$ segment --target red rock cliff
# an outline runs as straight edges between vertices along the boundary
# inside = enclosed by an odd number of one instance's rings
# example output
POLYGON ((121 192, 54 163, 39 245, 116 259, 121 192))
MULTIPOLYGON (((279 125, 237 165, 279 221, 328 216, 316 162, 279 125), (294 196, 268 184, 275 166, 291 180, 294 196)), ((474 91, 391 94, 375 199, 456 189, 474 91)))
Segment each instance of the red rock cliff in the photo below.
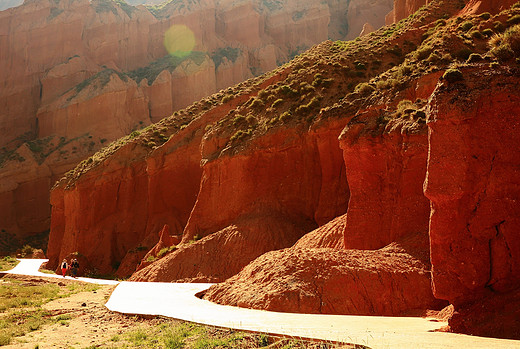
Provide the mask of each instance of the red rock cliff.
POLYGON ((430 229, 434 292, 437 297, 450 300, 453 304, 462 304, 493 292, 502 293, 520 286, 520 246, 516 237, 520 214, 520 207, 517 202, 520 198, 519 183, 517 173, 520 162, 518 154, 519 107, 520 95, 517 88, 517 71, 504 70, 464 71, 464 80, 454 84, 445 83, 438 87, 432 98, 428 125, 430 150, 425 193, 432 203, 430 229))
POLYGON ((432 1, 424 0, 394 0, 394 5, 392 10, 387 14, 385 19, 385 23, 388 24, 396 23, 412 14, 418 10, 422 6, 432 1))
MULTIPOLYGON (((203 160, 201 184, 197 199, 183 234, 183 242, 187 244, 168 256, 158 265, 152 265, 136 273, 131 280, 182 281, 222 281, 238 272, 251 261, 265 252, 291 246, 302 236, 318 224, 322 224, 345 211, 348 194, 341 158, 341 153, 336 140, 344 122, 325 125, 311 134, 310 138, 300 129, 273 133, 258 140, 244 153, 234 156, 225 156, 211 161, 203 160), (202 237, 206 237, 194 244, 189 242, 202 237)), ((212 155, 213 146, 203 141, 202 150, 203 157, 212 155)))
MULTIPOLYGON (((157 121, 194 101, 252 76, 272 69, 293 55, 330 37, 344 38, 347 18, 337 15, 347 11, 345 3, 299 2, 295 1, 271 7, 259 1, 239 7, 230 1, 204 1, 196 3, 170 4, 154 15, 144 7, 127 6, 104 0, 84 0, 36 1, 32 0, 0 13, 0 79, 3 83, 0 93, 0 147, 5 147, 0 153, 14 165, 0 164, 0 179, 17 185, 5 185, 0 192, 0 201, 11 208, 0 213, 1 228, 12 236, 24 237, 46 231, 49 226, 48 191, 53 182, 85 157, 112 141, 136 129, 157 121), (195 59, 188 59, 171 69, 162 68, 158 60, 167 53, 163 45, 164 32, 174 23, 185 25, 192 30, 197 41, 195 50, 207 53, 200 62, 195 59), (64 137, 69 149, 53 148, 58 155, 42 159, 40 148, 28 146, 39 164, 44 161, 53 176, 43 175, 47 171, 33 170, 35 165, 21 154, 29 155, 19 146, 25 142, 46 142, 49 136, 64 137), (38 193, 31 202, 40 203, 24 207, 21 186, 30 187, 33 193, 38 193), (11 176, 10 166, 24 169, 37 177, 24 177, 23 181, 11 176), (78 137, 89 138, 88 142, 78 141, 78 137), (143 71, 152 72, 143 78, 143 71), (27 220, 34 223, 28 229, 27 220), (112 83, 107 85, 107 75, 112 83)), ((361 30, 353 24, 352 30, 357 33, 361 30)))
POLYGON ((378 125, 379 116, 383 117, 384 111, 375 109, 360 113, 351 121, 343 132, 340 139, 344 154, 347 177, 351 194, 346 219, 347 223, 344 231, 345 247, 353 249, 378 249, 411 233, 428 232, 429 202, 423 195, 422 186, 426 172, 427 146, 427 135, 424 123, 416 122, 398 123, 387 127, 390 132, 384 132, 385 125, 378 125))

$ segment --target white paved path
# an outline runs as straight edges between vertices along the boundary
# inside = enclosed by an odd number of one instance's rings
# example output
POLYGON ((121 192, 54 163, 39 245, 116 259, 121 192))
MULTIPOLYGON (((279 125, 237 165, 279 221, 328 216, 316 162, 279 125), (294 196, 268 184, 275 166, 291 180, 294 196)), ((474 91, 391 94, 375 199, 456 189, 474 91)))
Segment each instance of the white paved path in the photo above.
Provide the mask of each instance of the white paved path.
MULTIPOLYGON (((219 305, 195 297, 195 293, 207 288, 212 284, 150 283, 121 282, 116 288, 106 305, 108 309, 122 313, 135 314, 159 315, 204 324, 260 332, 351 343, 366 345, 374 349, 392 348, 399 349, 442 349, 446 348, 481 349, 520 349, 520 341, 505 340, 438 332, 431 332, 447 324, 443 322, 437 322, 427 319, 415 317, 390 317, 325 315, 281 313, 255 310, 219 305)), ((23 261, 9 273, 54 277, 50 274, 38 273, 38 267, 45 260, 30 262, 23 261)), ((89 282, 88 278, 77 278, 83 281, 89 282)), ((89 279, 91 283, 101 281, 89 279)))
POLYGON ((84 282, 100 284, 111 285, 115 285, 119 283, 118 281, 102 279, 96 279, 80 277, 75 278, 68 276, 64 277, 56 274, 43 273, 38 270, 43 263, 49 261, 46 259, 19 259, 20 263, 12 269, 8 271, 4 271, 3 273, 12 274, 34 276, 55 278, 84 281, 84 282))

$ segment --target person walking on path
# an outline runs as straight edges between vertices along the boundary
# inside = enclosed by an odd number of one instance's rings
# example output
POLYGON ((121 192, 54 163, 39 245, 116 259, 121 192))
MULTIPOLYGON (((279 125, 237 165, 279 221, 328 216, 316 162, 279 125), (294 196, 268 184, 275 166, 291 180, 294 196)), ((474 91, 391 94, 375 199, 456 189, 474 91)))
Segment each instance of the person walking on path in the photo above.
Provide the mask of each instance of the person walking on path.
POLYGON ((61 264, 61 269, 63 277, 67 276, 66 275, 67 269, 68 269, 68 265, 66 259, 64 259, 61 264))
POLYGON ((78 263, 77 259, 73 259, 71 263, 71 272, 73 277, 76 278, 77 276, 78 271, 79 267, 79 261, 78 263))

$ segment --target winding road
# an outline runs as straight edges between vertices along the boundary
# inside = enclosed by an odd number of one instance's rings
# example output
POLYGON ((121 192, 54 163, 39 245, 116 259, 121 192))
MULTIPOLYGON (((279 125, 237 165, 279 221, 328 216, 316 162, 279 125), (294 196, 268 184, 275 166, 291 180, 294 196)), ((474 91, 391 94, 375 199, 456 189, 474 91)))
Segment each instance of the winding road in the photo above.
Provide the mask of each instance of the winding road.
MULTIPOLYGON (((471 336, 452 333, 434 332, 447 324, 429 318, 332 315, 284 313, 256 310, 220 305, 198 298, 195 294, 208 288, 212 284, 192 283, 119 282, 110 280, 76 278, 80 281, 101 284, 118 284, 105 306, 112 311, 129 314, 158 315, 203 324, 249 331, 283 335, 298 338, 306 338, 365 345, 373 349, 395 348, 404 349, 442 349, 446 348, 497 349, 520 349, 520 341, 471 336)), ((2 273, 45 277, 62 278, 62 276, 43 273, 37 271, 45 259, 20 259, 20 263, 11 270, 2 273)))

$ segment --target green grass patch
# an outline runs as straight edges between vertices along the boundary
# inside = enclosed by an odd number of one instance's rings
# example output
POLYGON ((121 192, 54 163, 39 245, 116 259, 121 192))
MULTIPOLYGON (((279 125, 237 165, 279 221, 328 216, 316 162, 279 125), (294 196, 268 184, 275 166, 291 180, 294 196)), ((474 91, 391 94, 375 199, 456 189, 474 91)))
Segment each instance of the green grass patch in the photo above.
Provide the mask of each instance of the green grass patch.
POLYGON ((13 269, 19 262, 17 259, 9 256, 7 256, 0 259, 0 271, 4 271, 13 269))
MULTIPOLYGON (((70 284, 64 287, 51 283, 42 283, 23 281, 12 279, 5 279, 0 285, 0 345, 7 345, 13 342, 14 337, 22 336, 29 332, 37 330, 46 324, 54 322, 65 322, 71 319, 70 315, 65 314, 52 318, 49 313, 42 308, 42 305, 52 300, 69 296, 72 294, 84 291, 94 291, 98 289, 99 285, 85 284, 70 284)), ((4 260, 0 265, 4 265, 4 263, 12 263, 4 260)))

